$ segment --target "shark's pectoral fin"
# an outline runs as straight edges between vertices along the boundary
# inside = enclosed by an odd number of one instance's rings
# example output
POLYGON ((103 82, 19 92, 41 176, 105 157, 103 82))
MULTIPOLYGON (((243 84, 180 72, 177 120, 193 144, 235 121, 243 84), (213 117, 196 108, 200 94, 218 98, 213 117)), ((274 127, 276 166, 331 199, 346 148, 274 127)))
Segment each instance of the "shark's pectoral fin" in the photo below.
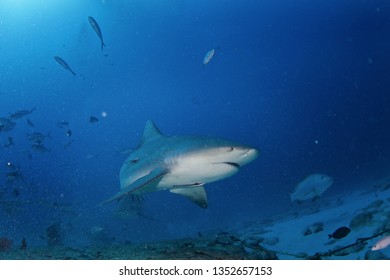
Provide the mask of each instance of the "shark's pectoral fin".
POLYGON ((119 200, 125 196, 131 193, 140 194, 151 191, 152 190, 157 186, 162 179, 168 172, 166 169, 156 169, 154 170, 148 174, 140 178, 125 188, 124 188, 118 193, 109 199, 101 203, 100 205, 103 205, 111 202, 117 200, 119 200))
POLYGON ((175 188, 170 190, 170 192, 178 194, 183 196, 189 199, 193 202, 195 203, 199 206, 203 208, 207 208, 208 204, 207 199, 207 195, 203 186, 198 186, 200 187, 182 188, 175 188))

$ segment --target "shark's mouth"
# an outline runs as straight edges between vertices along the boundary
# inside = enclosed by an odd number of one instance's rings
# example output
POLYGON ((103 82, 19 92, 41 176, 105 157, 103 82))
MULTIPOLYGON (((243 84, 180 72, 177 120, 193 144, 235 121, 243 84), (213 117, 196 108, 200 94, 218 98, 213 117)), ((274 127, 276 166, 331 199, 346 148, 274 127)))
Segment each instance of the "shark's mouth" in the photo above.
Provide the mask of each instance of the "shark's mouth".
POLYGON ((239 169, 240 167, 240 165, 236 163, 232 162, 223 162, 223 163, 236 168, 239 169))

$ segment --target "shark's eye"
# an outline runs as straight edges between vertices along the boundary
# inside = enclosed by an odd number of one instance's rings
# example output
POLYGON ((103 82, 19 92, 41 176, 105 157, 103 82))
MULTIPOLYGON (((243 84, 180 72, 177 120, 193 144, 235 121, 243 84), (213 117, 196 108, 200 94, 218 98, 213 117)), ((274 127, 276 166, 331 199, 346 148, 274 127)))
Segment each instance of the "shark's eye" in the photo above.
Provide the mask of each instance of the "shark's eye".
POLYGON ((234 150, 234 148, 233 147, 229 147, 228 150, 228 152, 230 152, 234 150))

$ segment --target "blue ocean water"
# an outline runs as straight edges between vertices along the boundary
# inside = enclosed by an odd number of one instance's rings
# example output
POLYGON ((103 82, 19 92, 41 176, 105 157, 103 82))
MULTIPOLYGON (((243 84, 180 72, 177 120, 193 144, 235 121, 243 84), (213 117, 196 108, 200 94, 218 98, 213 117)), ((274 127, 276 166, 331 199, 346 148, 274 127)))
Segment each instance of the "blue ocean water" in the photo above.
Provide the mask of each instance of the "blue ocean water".
POLYGON ((0 118, 10 118, 10 114, 23 110, 32 110, 30 114, 14 120, 15 127, 0 132, 0 236, 9 236, 18 243, 24 236, 31 245, 47 244, 47 227, 58 223, 66 234, 66 244, 86 245, 90 243, 91 227, 102 227, 115 242, 134 242, 170 239, 223 229, 277 214, 291 207, 289 194, 297 183, 310 174, 319 172, 331 175, 335 182, 328 194, 352 191, 354 187, 389 175, 390 161, 390 69, 390 1, 364 1, 250 0, 238 1, 174 0, 168 1, 146 0, 71 0, 0 0, 0 118), (127 156, 119 151, 138 146, 146 120, 153 120, 159 129, 168 135, 195 134, 227 139, 254 146, 261 151, 260 157, 232 177, 207 185, 209 207, 203 210, 182 197, 166 192, 151 193, 142 200, 142 215, 125 219, 116 215, 116 203, 100 207, 100 203, 119 191, 119 170, 127 156), (105 46, 101 51, 100 40, 88 21, 89 16, 94 17, 102 30, 105 46), (38 132, 44 135, 42 142, 47 151, 38 150, 30 136, 38 132), (55 55, 67 61, 76 76, 55 61, 55 55), (215 48, 215 55, 207 65, 202 64, 205 53, 215 48), (90 116, 98 117, 98 122, 90 123, 90 116))

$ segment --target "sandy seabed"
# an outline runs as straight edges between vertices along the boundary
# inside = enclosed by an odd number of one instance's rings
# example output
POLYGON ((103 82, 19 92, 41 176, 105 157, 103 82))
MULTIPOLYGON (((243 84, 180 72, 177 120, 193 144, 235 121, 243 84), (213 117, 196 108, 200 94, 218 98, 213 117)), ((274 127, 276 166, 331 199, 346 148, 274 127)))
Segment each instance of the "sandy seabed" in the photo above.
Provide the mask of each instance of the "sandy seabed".
POLYGON ((6 252, 0 252, 0 259, 7 260, 123 260, 127 259, 140 260, 172 260, 176 259, 187 260, 204 260, 303 259, 344 259, 348 260, 367 259, 390 259, 390 246, 380 251, 371 251, 372 246, 382 237, 390 234, 390 178, 355 191, 328 197, 324 197, 315 202, 306 202, 301 205, 293 205, 290 210, 275 217, 246 223, 217 234, 174 240, 134 244, 117 244, 106 246, 94 246, 79 248, 61 246, 29 248, 23 250, 15 248, 6 252), (339 227, 347 227, 351 230, 349 234, 339 239, 329 238, 330 234, 334 233, 339 227))

